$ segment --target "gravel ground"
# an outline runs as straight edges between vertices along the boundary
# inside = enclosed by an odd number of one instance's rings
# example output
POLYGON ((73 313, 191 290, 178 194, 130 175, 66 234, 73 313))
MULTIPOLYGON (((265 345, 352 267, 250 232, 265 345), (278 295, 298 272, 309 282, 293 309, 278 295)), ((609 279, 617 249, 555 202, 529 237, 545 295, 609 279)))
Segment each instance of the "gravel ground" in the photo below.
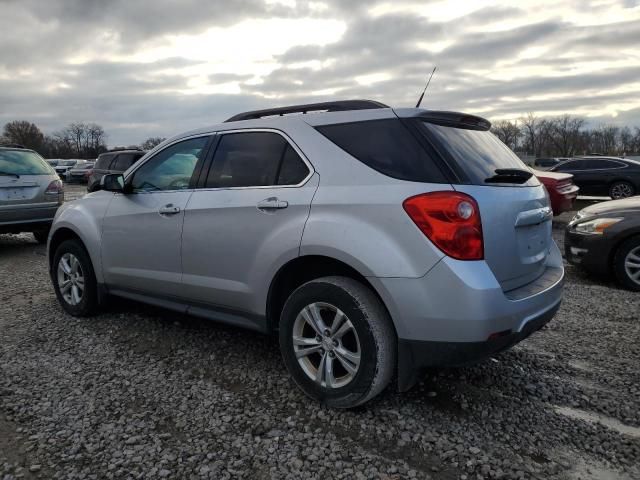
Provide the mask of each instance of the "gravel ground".
MULTIPOLYGON (((28 236, 0 236, 0 478, 189 478, 297 479, 302 478, 388 479, 413 478, 456 479, 497 478, 640 479, 640 384, 639 379, 640 297, 568 267, 565 301, 554 322, 512 350, 474 367, 433 371, 413 390, 402 395, 389 390, 368 405, 352 411, 330 411, 305 398, 291 382, 281 361, 276 339, 124 301, 115 301, 108 312, 87 320, 70 317, 58 306, 46 273, 45 250, 28 236)), ((69 194, 80 194, 81 187, 70 187, 69 194)), ((560 239, 561 223, 553 232, 560 239)))

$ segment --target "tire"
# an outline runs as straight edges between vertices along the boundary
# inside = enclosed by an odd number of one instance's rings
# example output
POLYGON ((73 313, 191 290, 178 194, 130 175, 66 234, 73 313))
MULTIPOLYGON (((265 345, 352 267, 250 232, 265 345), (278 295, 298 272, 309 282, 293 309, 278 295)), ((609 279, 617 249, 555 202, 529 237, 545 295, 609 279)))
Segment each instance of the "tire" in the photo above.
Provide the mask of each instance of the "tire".
POLYGON ((293 379, 306 395, 328 406, 338 408, 350 408, 363 404, 377 395, 386 388, 395 372, 397 355, 397 337, 390 318, 383 304, 371 290, 359 282, 350 278, 337 276, 315 279, 297 288, 288 298, 281 314, 279 336, 281 352, 286 366, 293 379), (306 319, 315 319, 314 313, 319 314, 326 327, 321 338, 317 333, 317 329, 306 319), (304 346, 298 341, 298 346, 294 346, 294 334, 297 339, 304 338, 304 346), (334 337, 324 336, 333 328, 334 337), (330 363, 332 374, 327 376, 327 367, 330 363), (357 367, 354 372, 355 362, 350 361, 358 356, 357 367), (318 350, 307 355, 307 350, 318 350), (338 312, 343 314, 338 322, 338 312), (322 374, 318 380, 319 370, 322 374))
POLYGON ((72 239, 65 241, 58 246, 54 255, 51 277, 57 298, 62 307, 71 315, 80 317, 89 316, 96 312, 98 304, 97 284, 93 267, 89 255, 80 240, 72 239), (75 277, 71 287, 64 294, 61 290, 60 281, 70 277, 69 273, 60 273, 59 268, 65 269, 65 265, 60 263, 64 257, 70 273, 80 274, 83 280, 83 288, 80 289, 79 278, 75 277), (81 292, 81 296, 73 296, 73 301, 68 295, 73 295, 74 287, 77 292, 81 292), (77 260, 77 264, 73 261, 73 257, 77 260))
POLYGON ((640 291, 640 236, 635 236, 628 239, 621 244, 616 251, 613 261, 613 269, 614 275, 619 284, 625 288, 634 291, 640 291))
POLYGON ((619 199, 631 197, 635 194, 635 187, 631 183, 624 181, 618 181, 613 183, 610 187, 609 192, 609 196, 613 199, 619 199))
POLYGON ((41 230, 32 232, 33 235, 36 241, 40 244, 46 244, 48 239, 49 229, 45 229, 47 230, 41 230))

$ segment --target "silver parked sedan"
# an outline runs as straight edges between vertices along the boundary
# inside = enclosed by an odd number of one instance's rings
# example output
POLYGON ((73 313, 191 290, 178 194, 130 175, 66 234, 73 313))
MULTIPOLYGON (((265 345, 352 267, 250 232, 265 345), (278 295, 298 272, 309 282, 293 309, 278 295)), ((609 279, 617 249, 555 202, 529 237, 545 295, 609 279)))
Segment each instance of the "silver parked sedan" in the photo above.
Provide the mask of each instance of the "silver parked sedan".
POLYGON ((0 233, 9 233, 32 232, 38 242, 45 243, 53 219, 58 208, 64 202, 64 194, 63 185, 53 168, 36 152, 28 149, 0 147, 0 233))

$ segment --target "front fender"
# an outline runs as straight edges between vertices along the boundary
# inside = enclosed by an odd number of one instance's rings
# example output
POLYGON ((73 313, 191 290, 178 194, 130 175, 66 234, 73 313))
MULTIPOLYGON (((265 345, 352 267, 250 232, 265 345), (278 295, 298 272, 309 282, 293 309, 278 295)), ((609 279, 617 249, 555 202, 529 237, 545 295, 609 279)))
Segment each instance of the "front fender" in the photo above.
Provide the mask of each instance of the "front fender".
POLYGON ((64 229, 69 230, 79 237, 90 256, 98 284, 103 283, 103 275, 101 257, 102 223, 109 204, 115 194, 108 192, 97 192, 64 204, 59 208, 52 225, 49 236, 47 249, 49 264, 54 253, 51 249, 52 239, 64 229))

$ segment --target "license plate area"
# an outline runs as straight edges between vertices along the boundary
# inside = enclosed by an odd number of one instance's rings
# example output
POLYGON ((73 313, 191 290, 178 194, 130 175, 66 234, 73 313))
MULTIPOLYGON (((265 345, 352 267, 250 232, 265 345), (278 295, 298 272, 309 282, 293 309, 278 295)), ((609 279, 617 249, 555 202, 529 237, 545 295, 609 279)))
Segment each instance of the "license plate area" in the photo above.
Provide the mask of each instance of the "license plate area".
POLYGON ((518 254, 523 264, 533 264, 544 260, 550 248, 549 244, 551 236, 551 222, 547 221, 536 225, 532 225, 520 226, 516 228, 516 237, 518 254))

